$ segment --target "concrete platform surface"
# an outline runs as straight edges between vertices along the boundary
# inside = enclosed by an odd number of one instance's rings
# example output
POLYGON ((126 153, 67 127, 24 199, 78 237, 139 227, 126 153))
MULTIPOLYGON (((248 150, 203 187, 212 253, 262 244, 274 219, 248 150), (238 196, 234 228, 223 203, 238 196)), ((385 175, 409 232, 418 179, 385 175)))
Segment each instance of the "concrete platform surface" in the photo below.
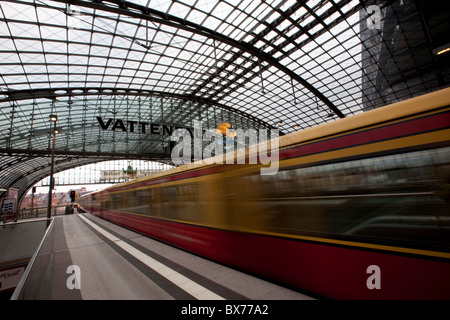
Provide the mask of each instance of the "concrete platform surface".
POLYGON ((55 243, 51 282, 46 292, 46 299, 119 300, 188 300, 192 299, 205 300, 241 300, 245 299, 256 300, 308 300, 312 298, 300 293, 235 270, 186 252, 113 224, 89 214, 76 214, 56 217, 54 239, 55 243))

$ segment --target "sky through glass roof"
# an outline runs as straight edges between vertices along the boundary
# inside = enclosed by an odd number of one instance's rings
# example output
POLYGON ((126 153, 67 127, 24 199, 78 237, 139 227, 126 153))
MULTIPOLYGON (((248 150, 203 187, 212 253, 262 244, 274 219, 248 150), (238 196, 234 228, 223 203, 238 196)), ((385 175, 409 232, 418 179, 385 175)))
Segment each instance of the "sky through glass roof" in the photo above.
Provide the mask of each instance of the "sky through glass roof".
POLYGON ((433 1, 284 0, 145 0, 141 1, 35 0, 0 1, 0 137, 1 165, 4 184, 16 184, 26 189, 32 181, 48 173, 51 125, 48 117, 50 113, 57 114, 61 131, 56 140, 57 155, 60 159, 58 169, 100 160, 88 156, 141 157, 145 155, 154 159, 163 154, 168 140, 164 136, 143 136, 141 132, 102 130, 97 117, 132 121, 139 119, 153 123, 187 126, 198 120, 206 126, 216 127, 221 121, 229 121, 242 128, 261 128, 276 127, 285 134, 339 119, 448 86, 450 77, 449 55, 436 55, 436 49, 447 46, 450 27, 449 1, 433 1), (30 181, 23 182, 13 173, 19 162, 39 169, 30 181))

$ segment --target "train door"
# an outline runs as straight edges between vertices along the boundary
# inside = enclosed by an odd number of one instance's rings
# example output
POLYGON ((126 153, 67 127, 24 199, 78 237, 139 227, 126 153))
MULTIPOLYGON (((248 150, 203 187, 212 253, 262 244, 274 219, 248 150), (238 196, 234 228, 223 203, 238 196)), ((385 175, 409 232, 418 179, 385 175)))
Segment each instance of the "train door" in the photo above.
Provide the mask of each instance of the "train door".
POLYGON ((224 205, 223 193, 222 176, 221 172, 216 174, 206 176, 198 182, 199 193, 198 202, 198 209, 200 212, 199 217, 199 223, 201 224, 219 228, 223 227, 223 218, 226 209, 224 205))
POLYGON ((150 204, 149 202, 150 211, 150 215, 154 217, 161 217, 161 200, 162 202, 161 195, 161 188, 152 188, 151 191, 150 204))
POLYGON ((225 214, 223 220, 227 227, 234 230, 240 230, 245 231, 254 230, 258 228, 261 212, 261 203, 256 196, 260 193, 260 186, 255 178, 259 176, 259 171, 256 173, 254 168, 248 166, 244 166, 240 168, 230 171, 224 175, 223 184, 223 194, 225 214))

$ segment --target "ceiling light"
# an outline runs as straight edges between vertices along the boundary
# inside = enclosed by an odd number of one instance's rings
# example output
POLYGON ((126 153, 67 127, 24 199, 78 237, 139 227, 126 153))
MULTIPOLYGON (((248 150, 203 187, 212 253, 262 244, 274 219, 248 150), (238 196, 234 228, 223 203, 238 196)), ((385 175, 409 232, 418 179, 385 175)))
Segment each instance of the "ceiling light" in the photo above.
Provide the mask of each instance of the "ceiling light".
POLYGON ((448 43, 433 50, 433 54, 438 56, 450 51, 450 43, 448 43))

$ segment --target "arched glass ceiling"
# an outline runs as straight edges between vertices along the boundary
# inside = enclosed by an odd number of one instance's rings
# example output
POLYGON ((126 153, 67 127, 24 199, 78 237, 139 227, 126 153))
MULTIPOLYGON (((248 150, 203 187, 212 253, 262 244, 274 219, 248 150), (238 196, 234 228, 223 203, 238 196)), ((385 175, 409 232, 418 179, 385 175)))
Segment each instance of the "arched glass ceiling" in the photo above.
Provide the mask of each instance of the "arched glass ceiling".
POLYGON ((100 131, 97 116, 113 119, 115 113, 105 113, 114 105, 122 120, 132 121, 147 112, 146 118, 163 105, 162 121, 178 114, 172 122, 192 122, 197 116, 207 125, 217 125, 216 120, 237 121, 238 125, 263 127, 276 126, 286 134, 448 86, 450 77, 449 53, 444 52, 449 43, 450 19, 450 2, 443 0, 370 0, 366 1, 348 0, 175 0, 109 1, 67 0, 5 0, 0 2, 0 135, 1 166, 12 175, 2 180, 17 184, 12 176, 18 172, 28 173, 26 166, 44 169, 49 153, 49 111, 59 115, 58 126, 62 132, 55 141, 61 168, 96 160, 83 158, 88 155, 124 157, 131 151, 137 157, 148 152, 148 158, 159 154, 161 144, 156 136, 145 142, 131 133, 100 131))
POLYGON ((129 154, 133 157, 168 158, 165 154, 171 134, 175 128, 192 128, 195 121, 201 121, 203 129, 214 128, 222 122, 229 122, 242 129, 255 128, 268 128, 267 124, 255 117, 221 105, 208 103, 202 100, 186 100, 183 96, 169 95, 149 91, 105 90, 83 89, 77 94, 78 89, 71 92, 64 90, 56 90, 51 99, 28 99, 14 102, 11 116, 0 119, 0 123, 4 129, 0 133, 0 141, 6 146, 5 150, 20 152, 30 151, 47 153, 51 148, 53 128, 54 124, 50 122, 49 115, 53 114, 59 117, 56 126, 59 132, 56 136, 55 149, 57 154, 84 156, 88 155, 129 154))
POLYGON ((448 1, 368 1, 330 0, 290 1, 284 0, 262 1, 174 1, 164 0, 124 1, 120 0, 98 1, 50 1, 27 0, 23 1, 2 1, 0 15, 2 26, 0 41, 1 72, 0 87, 5 96, 18 89, 27 97, 33 97, 32 90, 46 88, 120 88, 146 90, 203 98, 243 111, 271 124, 281 123, 279 129, 289 132, 315 125, 413 96, 448 84, 448 66, 431 53, 433 49, 446 44, 445 31, 449 29, 448 1), (368 12, 380 22, 368 24, 368 12), (375 3, 379 11, 379 19, 371 6, 375 3))

